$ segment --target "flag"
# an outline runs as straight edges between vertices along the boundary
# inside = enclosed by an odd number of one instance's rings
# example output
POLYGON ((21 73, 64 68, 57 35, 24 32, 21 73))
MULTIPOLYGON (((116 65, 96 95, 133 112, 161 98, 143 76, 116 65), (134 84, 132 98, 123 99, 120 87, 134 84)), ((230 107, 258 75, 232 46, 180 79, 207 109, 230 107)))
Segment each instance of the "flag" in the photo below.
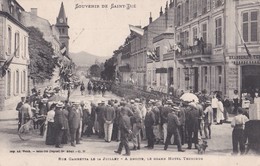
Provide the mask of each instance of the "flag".
POLYGON ((251 58, 252 56, 250 53, 248 48, 242 36, 241 35, 241 34, 237 26, 236 22, 234 22, 239 35, 242 42, 249 57, 251 58))
POLYGON ((20 45, 19 44, 15 51, 4 63, 2 67, 2 76, 5 76, 6 72, 10 65, 18 49, 20 45))
POLYGON ((129 25, 129 27, 130 31, 135 33, 136 34, 140 36, 143 36, 144 32, 145 31, 141 28, 131 25, 129 25))
POLYGON ((156 61, 158 61, 160 58, 159 52, 155 49, 154 49, 153 53, 156 61))
POLYGON ((64 56, 66 55, 66 45, 64 44, 63 43, 60 49, 61 54, 64 56))
POLYGON ((69 56, 67 54, 67 49, 65 44, 63 43, 60 48, 60 51, 62 55, 70 61, 71 60, 69 56))
POLYGON ((10 65, 13 59, 15 54, 12 54, 5 62, 2 67, 2 76, 5 76, 6 72, 10 65))
POLYGON ((147 58, 151 59, 152 57, 152 53, 151 52, 147 50, 147 58))

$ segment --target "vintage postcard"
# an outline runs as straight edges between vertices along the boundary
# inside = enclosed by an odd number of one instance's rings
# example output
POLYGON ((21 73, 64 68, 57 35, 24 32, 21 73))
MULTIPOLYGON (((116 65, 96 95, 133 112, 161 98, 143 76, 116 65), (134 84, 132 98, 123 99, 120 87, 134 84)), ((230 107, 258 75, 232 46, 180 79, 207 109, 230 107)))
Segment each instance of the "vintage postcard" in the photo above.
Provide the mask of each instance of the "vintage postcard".
POLYGON ((226 165, 260 165, 260 60, 260 0, 105 0, 0 0, 0 155, 0 166, 63 165, 61 166, 94 165, 209 165, 213 166, 226 165))

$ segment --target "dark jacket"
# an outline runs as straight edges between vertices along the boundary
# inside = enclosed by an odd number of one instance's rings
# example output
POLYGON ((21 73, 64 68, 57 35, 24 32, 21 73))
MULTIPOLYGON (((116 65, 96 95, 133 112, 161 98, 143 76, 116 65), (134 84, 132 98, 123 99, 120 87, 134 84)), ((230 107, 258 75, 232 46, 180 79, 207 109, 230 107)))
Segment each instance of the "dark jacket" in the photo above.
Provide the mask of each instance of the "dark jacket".
POLYGON ((121 108, 121 110, 120 114, 122 115, 122 113, 126 113, 129 117, 133 116, 133 112, 131 110, 128 106, 125 106, 121 108))
POLYGON ((70 129, 76 129, 80 127, 80 112, 78 109, 78 113, 76 109, 77 108, 72 108, 72 109, 69 114, 69 118, 68 120, 70 129))
POLYGON ((180 121, 181 125, 185 125, 185 121, 186 119, 185 115, 185 111, 183 107, 180 107, 180 109, 178 113, 177 114, 180 121))
POLYGON ((69 125, 68 121, 69 115, 69 111, 67 109, 63 109, 63 113, 64 125, 64 129, 67 129, 65 130, 69 129, 69 125))
POLYGON ((160 111, 158 107, 156 106, 154 106, 151 111, 154 113, 155 119, 155 125, 158 125, 160 120, 160 111))
POLYGON ((97 117, 97 121, 100 122, 104 122, 103 115, 104 110, 105 112, 105 106, 97 106, 96 109, 97 117))
POLYGON ((64 130, 65 126, 64 121, 65 123, 64 119, 64 115, 62 109, 56 109, 55 112, 54 120, 54 124, 57 130, 58 129, 62 129, 63 128, 64 130))
POLYGON ((116 116, 114 108, 110 106, 106 106, 104 112, 103 111, 103 116, 104 122, 107 121, 112 121, 113 122, 116 116))
POLYGON ((168 106, 164 106, 166 107, 162 107, 161 112, 161 124, 167 123, 168 114, 171 112, 171 108, 168 106))
POLYGON ((186 112, 186 123, 187 129, 188 131, 192 131, 197 132, 199 128, 199 122, 200 114, 199 110, 192 106, 189 106, 185 109, 187 109, 186 112))
POLYGON ((155 125, 155 116, 153 112, 151 111, 150 111, 146 113, 145 120, 145 125, 146 127, 150 127, 154 125, 155 125))
POLYGON ((168 114, 167 121, 168 125, 167 126, 167 130, 170 131, 174 131, 178 129, 178 126, 182 125, 181 124, 178 118, 178 117, 175 112, 171 112, 168 114))
POLYGON ((131 130, 131 126, 130 117, 126 115, 124 115, 120 117, 119 122, 119 128, 122 133, 120 134, 126 133, 124 134, 129 134, 129 130, 131 130))

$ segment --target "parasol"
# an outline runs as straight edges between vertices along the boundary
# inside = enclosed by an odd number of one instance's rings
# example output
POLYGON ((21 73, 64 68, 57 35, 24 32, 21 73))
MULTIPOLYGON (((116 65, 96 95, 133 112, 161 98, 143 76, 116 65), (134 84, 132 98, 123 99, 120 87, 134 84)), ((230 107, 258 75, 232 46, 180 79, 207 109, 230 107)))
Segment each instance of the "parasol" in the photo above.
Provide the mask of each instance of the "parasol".
POLYGON ((180 98, 181 100, 189 102, 199 102, 199 100, 197 96, 195 94, 191 93, 184 93, 180 98))

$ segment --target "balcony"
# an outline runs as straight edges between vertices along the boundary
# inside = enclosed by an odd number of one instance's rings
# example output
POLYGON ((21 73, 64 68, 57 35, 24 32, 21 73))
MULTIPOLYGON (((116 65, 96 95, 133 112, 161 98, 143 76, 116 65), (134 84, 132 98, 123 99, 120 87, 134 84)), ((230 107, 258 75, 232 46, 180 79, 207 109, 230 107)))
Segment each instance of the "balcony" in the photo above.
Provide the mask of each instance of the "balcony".
POLYGON ((209 62, 209 60, 212 54, 212 45, 211 43, 207 43, 203 45, 197 45, 191 46, 184 48, 183 47, 181 52, 176 52, 176 59, 181 63, 186 63, 188 61, 201 63, 205 62, 209 62))
POLYGON ((174 53, 175 55, 174 51, 170 51, 172 52, 169 52, 163 55, 163 61, 172 60, 174 59, 174 53))

